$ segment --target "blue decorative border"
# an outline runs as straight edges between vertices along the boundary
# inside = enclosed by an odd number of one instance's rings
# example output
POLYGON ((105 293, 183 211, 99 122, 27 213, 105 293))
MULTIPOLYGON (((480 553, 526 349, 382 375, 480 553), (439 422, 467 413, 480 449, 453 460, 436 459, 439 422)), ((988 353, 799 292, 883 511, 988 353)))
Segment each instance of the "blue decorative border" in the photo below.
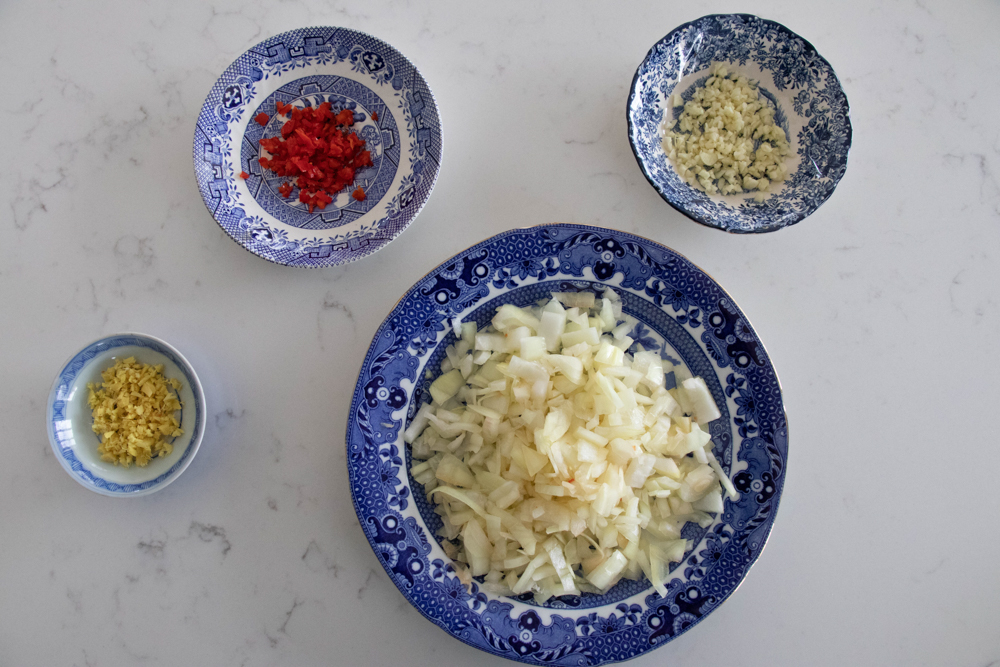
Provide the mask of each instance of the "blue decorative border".
MULTIPOLYGON (((223 230, 248 251, 277 264, 318 269, 354 261, 374 252, 390 242, 412 222, 427 201, 438 177, 442 152, 441 122, 432 92, 416 67, 392 46, 365 33, 336 27, 312 27, 294 30, 271 37, 245 52, 223 73, 206 98, 195 129, 193 151, 195 175, 206 206, 223 230), (303 225, 316 232, 326 231, 329 235, 301 236, 297 227, 278 220, 253 199, 248 199, 235 182, 243 168, 241 143, 246 137, 232 134, 248 122, 248 116, 274 89, 286 88, 301 78, 315 79, 315 71, 306 77, 306 67, 321 68, 320 75, 353 77, 364 81, 381 101, 391 106, 400 136, 391 138, 396 143, 406 136, 407 152, 399 164, 404 173, 395 192, 389 192, 356 219, 345 225, 303 225)), ((250 170, 251 177, 260 177, 259 170, 250 170)))
POLYGON ((148 490, 166 482, 185 466, 188 459, 194 452, 196 443, 202 431, 204 400, 198 380, 187 361, 177 355, 173 349, 154 339, 131 334, 107 337, 92 343, 76 354, 64 367, 57 378, 51 394, 48 424, 50 437, 54 450, 66 469, 80 481, 108 495, 131 495, 148 490), (66 411, 69 405, 68 396, 77 377, 91 359, 106 351, 130 346, 147 348, 161 354, 180 369, 194 396, 195 416, 193 426, 187 436, 187 442, 184 452, 169 470, 154 479, 135 484, 122 484, 103 479, 88 470, 76 456, 74 450, 78 445, 72 437, 57 429, 57 422, 66 420, 66 411))
POLYGON ((774 521, 787 463, 787 428, 780 387, 765 350, 745 317, 719 285, 686 259, 660 244, 613 230, 572 225, 552 225, 502 233, 447 260, 412 287, 378 329, 364 361, 353 397, 347 423, 348 472, 356 513, 374 551, 399 590, 427 618, 458 639, 493 654, 531 664, 596 665, 633 658, 678 636, 701 620, 734 591, 760 553, 774 521), (410 455, 400 436, 421 400, 426 375, 449 338, 449 321, 456 316, 485 321, 491 308, 508 300, 524 304, 554 283, 565 289, 585 289, 598 283, 615 287, 639 323, 633 331, 651 341, 647 328, 658 332, 692 370, 706 378, 725 415, 710 425, 716 453, 741 495, 737 501, 725 500, 725 510, 706 531, 689 524, 683 533, 695 546, 671 573, 666 600, 646 585, 626 598, 613 589, 608 595, 552 600, 541 606, 485 594, 476 583, 466 590, 435 540, 426 507, 405 469, 410 455))
POLYGON ((629 143, 644 174, 660 195, 675 208, 700 224, 735 233, 770 232, 797 223, 813 212, 831 196, 845 171, 852 138, 849 104, 833 68, 809 42, 780 24, 746 14, 709 15, 677 27, 652 47, 635 73, 627 103, 629 143), (787 179, 780 191, 771 193, 761 204, 745 198, 737 206, 685 184, 670 164, 662 147, 662 127, 668 99, 681 79, 706 68, 715 61, 741 66, 752 63, 773 76, 775 89, 770 91, 762 80, 761 91, 776 107, 776 120, 788 131, 787 117, 794 116, 803 129, 789 138, 800 159, 798 169, 787 179))

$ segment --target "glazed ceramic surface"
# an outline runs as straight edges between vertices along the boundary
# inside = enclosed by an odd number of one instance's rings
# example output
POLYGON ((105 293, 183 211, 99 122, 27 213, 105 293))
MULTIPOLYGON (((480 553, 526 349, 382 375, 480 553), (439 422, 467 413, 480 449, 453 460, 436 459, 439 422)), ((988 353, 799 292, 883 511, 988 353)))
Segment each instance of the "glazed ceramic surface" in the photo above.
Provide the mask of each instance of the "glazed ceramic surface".
POLYGON ((158 338, 138 333, 125 333, 103 338, 88 345, 69 360, 57 376, 49 397, 47 425, 52 448, 63 468, 77 481, 87 488, 103 495, 117 497, 142 496, 161 489, 176 479, 189 465, 200 447, 205 428, 206 402, 200 381, 188 361, 174 348, 158 338), (92 429, 93 419, 88 402, 88 384, 100 385, 102 372, 115 364, 116 360, 134 357, 139 363, 164 366, 163 373, 166 378, 180 380, 181 388, 176 392, 182 406, 178 418, 183 434, 172 440, 173 450, 169 455, 153 458, 146 467, 131 466, 127 468, 102 460, 98 450, 101 439, 92 429))
POLYGON ((780 386, 765 349, 742 312, 719 285, 691 262, 660 244, 610 229, 569 225, 552 225, 503 233, 452 257, 423 278, 407 293, 378 330, 362 366, 349 415, 347 443, 351 489, 360 523, 384 568, 404 596, 427 617, 456 638, 489 652, 532 664, 595 665, 633 658, 674 638, 704 618, 735 590, 763 547, 774 520, 785 475, 787 427, 780 386), (428 400, 429 382, 439 374, 445 348, 456 340, 450 323, 455 317, 486 327, 501 304, 532 305, 554 292, 613 289, 620 297, 635 349, 657 350, 665 360, 705 379, 723 416, 709 424, 715 454, 740 494, 707 528, 688 522, 681 533, 692 545, 682 562, 673 565, 665 600, 644 580, 622 580, 604 595, 563 596, 536 606, 530 593, 516 598, 498 597, 461 585, 436 536, 441 523, 422 488, 408 473, 412 461, 401 434, 419 406, 428 400))
POLYGON ((667 202, 693 219, 708 226, 736 233, 769 232, 797 223, 816 210, 832 194, 845 171, 852 137, 848 103, 834 70, 809 42, 777 23, 747 14, 711 15, 679 26, 652 47, 636 72, 628 101, 629 138, 634 154, 646 178, 667 202), (787 159, 790 175, 783 183, 772 183, 769 196, 758 204, 753 193, 713 196, 684 182, 675 171, 662 146, 665 125, 679 118, 684 106, 675 107, 668 101, 676 93, 689 102, 696 87, 704 84, 713 63, 725 63, 729 70, 759 82, 760 95, 774 111, 775 123, 784 130, 794 154, 787 159))
POLYGON ((204 202, 222 228, 238 243, 258 256, 283 265, 314 268, 338 265, 367 256, 391 241, 412 222, 433 190, 441 161, 441 126, 434 98, 424 78, 412 63, 390 45, 364 33, 336 27, 312 27, 285 32, 265 40, 237 58, 213 86, 199 116, 194 139, 195 174, 204 202), (279 136, 284 119, 276 111, 276 102, 301 108, 330 103, 333 113, 346 109, 354 111, 353 131, 365 141, 374 165, 356 172, 354 184, 336 194, 331 205, 313 210, 299 201, 297 186, 287 199, 277 189, 289 179, 261 167, 260 138, 279 136), (357 186, 367 194, 361 202, 350 195, 357 186), (268 119, 263 126, 255 120, 262 112, 268 119))

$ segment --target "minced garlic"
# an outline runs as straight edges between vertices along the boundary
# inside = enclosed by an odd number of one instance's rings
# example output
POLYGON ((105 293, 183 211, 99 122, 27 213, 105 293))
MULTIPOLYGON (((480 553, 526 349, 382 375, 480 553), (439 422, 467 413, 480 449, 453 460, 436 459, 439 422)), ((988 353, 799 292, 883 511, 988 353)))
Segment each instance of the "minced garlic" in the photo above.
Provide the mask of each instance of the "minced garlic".
POLYGON ((103 438, 98 450, 103 460, 128 467, 133 463, 141 467, 146 466, 153 457, 169 455, 174 447, 166 440, 183 434, 174 413, 182 407, 176 392, 182 387, 178 380, 164 378, 162 364, 154 366, 138 363, 133 356, 119 361, 102 373, 103 384, 88 383, 88 402, 93 414, 93 431, 103 438))
POLYGON ((681 178, 688 183, 711 194, 734 194, 756 191, 755 201, 762 202, 772 182, 784 181, 788 174, 784 159, 791 151, 785 132, 774 121, 774 112, 760 96, 756 82, 729 72, 723 64, 714 64, 708 79, 695 90, 690 101, 685 104, 679 95, 672 96, 672 106, 685 106, 676 122, 665 125, 663 147, 681 178))

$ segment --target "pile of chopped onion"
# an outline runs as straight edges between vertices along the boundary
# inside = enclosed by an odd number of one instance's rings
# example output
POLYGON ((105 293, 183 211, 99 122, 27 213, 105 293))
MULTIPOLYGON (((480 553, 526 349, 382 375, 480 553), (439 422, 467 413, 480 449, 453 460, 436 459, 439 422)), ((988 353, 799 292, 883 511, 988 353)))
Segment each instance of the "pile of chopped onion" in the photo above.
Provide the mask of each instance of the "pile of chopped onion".
POLYGON ((459 340, 447 348, 440 374, 429 387, 432 401, 421 406, 403 436, 411 446, 413 479, 422 484, 442 521, 442 545, 465 581, 482 576, 482 589, 500 596, 532 592, 539 603, 556 596, 606 592, 622 578, 639 579, 643 574, 662 596, 670 563, 680 561, 690 546, 680 530, 690 520, 706 528, 723 508, 721 484, 734 499, 737 493, 714 457, 705 424, 721 416, 704 381, 670 364, 653 351, 626 352, 632 345, 617 294, 609 287, 599 299, 593 292, 555 293, 547 304, 532 308, 499 306, 491 325, 478 332, 475 323, 452 322, 459 340), (665 379, 673 371, 678 386, 667 390, 665 379))

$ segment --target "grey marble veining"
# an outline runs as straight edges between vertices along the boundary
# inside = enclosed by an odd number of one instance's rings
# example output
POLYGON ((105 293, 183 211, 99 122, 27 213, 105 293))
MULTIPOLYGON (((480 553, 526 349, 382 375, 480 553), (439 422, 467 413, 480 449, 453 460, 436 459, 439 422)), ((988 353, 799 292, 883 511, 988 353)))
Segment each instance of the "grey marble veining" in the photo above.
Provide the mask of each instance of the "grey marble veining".
POLYGON ((617 7, 598 2, 422 3, 376 0, 364 3, 212 1, 74 3, 10 1, 0 6, 0 118, 6 139, 0 171, 0 339, 4 341, 0 483, 0 665, 104 667, 122 665, 498 665, 506 663, 446 637, 405 602, 383 571, 358 527, 347 486, 343 436, 353 383, 374 330, 405 290, 441 260, 503 229, 560 221, 609 226, 646 236, 679 250, 725 286, 752 320, 782 379, 790 417, 790 464, 779 516, 767 549, 735 595, 693 631, 630 665, 992 665, 1000 663, 1000 535, 993 529, 1000 455, 991 418, 1000 389, 1000 364, 990 339, 1000 322, 1000 131, 997 124, 1000 7, 994 2, 761 3, 742 8, 640 1, 617 7), (445 146, 439 182, 424 211, 400 237, 372 257, 332 270, 302 271, 268 264, 231 242, 204 208, 192 174, 191 143, 196 115, 214 80, 240 53, 267 36, 305 25, 342 25, 386 39, 418 65, 434 91, 441 111, 445 146), (832 198, 806 221, 775 234, 740 238, 698 226, 666 205, 641 176, 626 139, 625 99, 635 69, 651 45, 681 22, 733 8, 779 21, 811 41, 837 70, 851 104, 854 139, 847 172, 832 198), (201 452, 179 481, 150 497, 122 500, 93 495, 69 479, 53 456, 44 431, 45 398, 60 364, 92 339, 125 329, 147 332, 175 344, 196 367, 206 390, 210 418, 201 452))

